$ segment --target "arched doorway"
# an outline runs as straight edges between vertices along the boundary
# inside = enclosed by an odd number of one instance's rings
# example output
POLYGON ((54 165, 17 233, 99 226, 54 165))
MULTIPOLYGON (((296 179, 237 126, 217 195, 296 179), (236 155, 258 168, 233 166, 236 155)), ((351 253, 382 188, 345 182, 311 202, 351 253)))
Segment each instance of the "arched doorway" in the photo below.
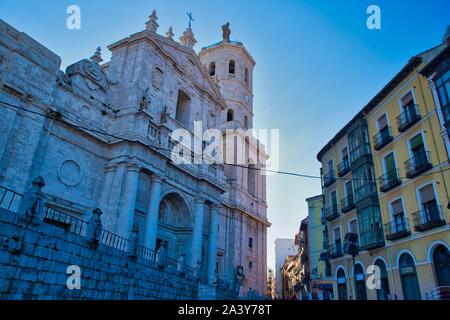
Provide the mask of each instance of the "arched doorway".
POLYGON ((338 299, 341 300, 346 300, 348 299, 347 292, 346 278, 344 270, 341 267, 337 272, 337 281, 338 295, 338 299))
POLYGON ((386 265, 382 259, 378 259, 375 263, 375 264, 380 270, 380 287, 376 289, 377 293, 377 299, 380 300, 390 300, 390 291, 388 279, 387 269, 386 265))
POLYGON ((364 270, 361 264, 359 264, 359 263, 355 265, 354 275, 355 279, 355 288, 356 300, 367 300, 367 296, 366 287, 365 281, 364 270))
POLYGON ((156 250, 157 250, 163 241, 167 241, 167 252, 169 257, 173 259, 178 259, 181 254, 185 254, 188 262, 190 263, 189 259, 191 251, 192 235, 192 231, 189 210, 183 198, 178 193, 170 193, 161 199, 158 218, 158 230, 156 250))
POLYGON ((399 269, 404 299, 407 300, 421 300, 421 294, 414 260, 411 255, 407 253, 403 253, 400 257, 399 262, 399 269))
POLYGON ((436 277, 436 282, 438 287, 445 286, 450 286, 450 253, 448 248, 441 244, 434 249, 433 254, 433 260, 434 270, 436 277))

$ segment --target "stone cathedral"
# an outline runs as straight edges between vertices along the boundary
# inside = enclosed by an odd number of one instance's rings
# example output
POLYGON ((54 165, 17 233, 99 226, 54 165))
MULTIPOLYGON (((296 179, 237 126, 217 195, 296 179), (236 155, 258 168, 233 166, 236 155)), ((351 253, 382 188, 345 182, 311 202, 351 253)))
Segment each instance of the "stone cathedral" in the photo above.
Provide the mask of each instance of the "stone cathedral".
POLYGON ((164 36, 158 33, 158 17, 154 11, 145 25, 145 29, 107 46, 111 53, 110 62, 103 62, 100 47, 92 57, 73 63, 64 72, 60 70, 61 60, 57 55, 33 39, 0 20, 0 99, 4 102, 0 106, 0 186, 24 195, 38 176, 46 182, 42 190, 45 197, 46 206, 82 221, 87 221, 95 208, 101 209, 101 222, 105 229, 125 240, 136 234, 142 247, 156 253, 163 245, 169 257, 175 261, 185 256, 187 266, 198 269, 200 284, 207 287, 239 288, 239 295, 246 297, 250 291, 264 296, 266 288, 267 219, 266 178, 258 169, 264 167, 267 155, 257 139, 241 135, 253 126, 253 71, 255 62, 242 43, 231 40, 229 24, 222 26, 223 40, 203 48, 197 53, 194 49, 196 42, 192 28, 187 28, 177 42, 171 27, 164 36), (201 121, 204 130, 211 128, 235 132, 231 140, 245 139, 245 165, 223 164, 175 164, 171 159, 171 151, 176 142, 171 139, 171 133, 180 127, 193 133, 194 121, 201 121))

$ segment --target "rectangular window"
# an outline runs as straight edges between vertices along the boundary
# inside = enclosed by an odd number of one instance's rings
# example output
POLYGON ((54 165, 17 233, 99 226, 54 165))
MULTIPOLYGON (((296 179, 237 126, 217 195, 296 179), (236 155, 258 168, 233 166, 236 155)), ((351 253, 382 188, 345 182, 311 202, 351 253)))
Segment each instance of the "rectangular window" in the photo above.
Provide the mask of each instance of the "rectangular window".
POLYGON ((384 114, 380 117, 379 117, 377 121, 378 125, 378 130, 381 131, 388 126, 388 123, 386 114, 384 114))
POLYGON ((351 233, 358 234, 357 220, 351 220, 349 223, 349 232, 351 233))
POLYGON ((423 218, 424 218, 428 221, 433 221, 439 219, 440 213, 439 215, 439 210, 437 202, 435 196, 434 189, 432 184, 429 184, 419 190, 421 201, 421 202, 423 209, 423 218))
POLYGON ((408 92, 401 100, 401 104, 403 108, 404 108, 414 103, 413 96, 411 92, 408 92))
POLYGON ((249 240, 248 244, 249 248, 253 248, 253 238, 250 237, 249 240))

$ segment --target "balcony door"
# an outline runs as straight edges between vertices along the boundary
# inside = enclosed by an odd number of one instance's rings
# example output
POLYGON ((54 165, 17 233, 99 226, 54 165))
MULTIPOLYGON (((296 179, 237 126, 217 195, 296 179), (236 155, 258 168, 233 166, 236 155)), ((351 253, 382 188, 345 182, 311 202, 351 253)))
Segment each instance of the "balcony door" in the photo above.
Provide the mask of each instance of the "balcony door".
POLYGON ((346 201, 345 205, 348 206, 350 206, 353 202, 353 190, 352 181, 348 181, 350 182, 345 183, 345 189, 346 201))
POLYGON ((404 252, 399 259, 399 270, 401 279, 401 283, 403 292, 404 300, 421 300, 421 294, 415 265, 414 261, 410 254, 404 252))
POLYGON ((332 210, 332 214, 335 214, 338 210, 337 199, 337 195, 336 191, 332 191, 330 195, 330 209, 332 210))
POLYGON ((433 256, 433 262, 437 285, 439 287, 446 286, 450 286, 450 252, 448 248, 443 245, 439 245, 434 249, 433 256))
POLYGON ((392 221, 393 221, 392 225, 393 233, 398 233, 405 232, 407 231, 406 220, 405 218, 403 206, 402 199, 397 199, 399 200, 396 200, 391 203, 392 221))
POLYGON ((383 165, 385 172, 385 179, 386 179, 385 183, 388 185, 393 182, 393 181, 398 179, 397 175, 395 158, 394 153, 389 153, 388 155, 383 158, 383 165))
POLYGON ((340 227, 338 227, 334 229, 333 233, 334 243, 336 247, 336 252, 341 252, 341 232, 340 227))
POLYGON ((410 152, 413 159, 414 157, 413 165, 416 167, 426 163, 427 160, 425 147, 422 135, 421 133, 411 139, 409 143, 410 143, 410 152))
POLYGON ((433 186, 434 185, 430 184, 420 189, 419 188, 419 193, 422 206, 423 210, 421 215, 422 215, 423 222, 427 223, 431 223, 439 221, 440 217, 438 204, 436 200, 433 186))
POLYGON ((405 118, 407 122, 411 121, 416 115, 415 109, 414 106, 414 101, 413 97, 412 92, 408 92, 401 100, 401 103, 403 111, 405 115, 405 118))

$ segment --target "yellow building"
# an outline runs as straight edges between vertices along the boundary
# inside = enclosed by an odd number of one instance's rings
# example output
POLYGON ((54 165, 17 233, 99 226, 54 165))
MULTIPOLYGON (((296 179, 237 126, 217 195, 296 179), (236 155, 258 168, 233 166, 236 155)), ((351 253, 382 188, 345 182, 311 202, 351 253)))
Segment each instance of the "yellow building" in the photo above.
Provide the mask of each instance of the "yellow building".
MULTIPOLYGON (((339 299, 425 299, 434 288, 450 286, 450 246, 449 217, 450 179, 448 134, 445 129, 447 109, 437 103, 440 97, 436 89, 441 83, 434 85, 434 80, 420 71, 431 69, 448 60, 449 45, 445 42, 412 58, 405 66, 318 154, 318 159, 322 164, 324 207, 323 220, 326 226, 326 260, 331 266, 334 296, 339 299), (376 266, 381 271, 378 288, 365 285, 370 272, 369 266, 376 266), (356 243, 360 250, 353 259, 350 253, 356 243), (357 242, 352 244, 352 234, 358 234, 357 242)), ((448 71, 445 88, 449 90, 448 71)))

